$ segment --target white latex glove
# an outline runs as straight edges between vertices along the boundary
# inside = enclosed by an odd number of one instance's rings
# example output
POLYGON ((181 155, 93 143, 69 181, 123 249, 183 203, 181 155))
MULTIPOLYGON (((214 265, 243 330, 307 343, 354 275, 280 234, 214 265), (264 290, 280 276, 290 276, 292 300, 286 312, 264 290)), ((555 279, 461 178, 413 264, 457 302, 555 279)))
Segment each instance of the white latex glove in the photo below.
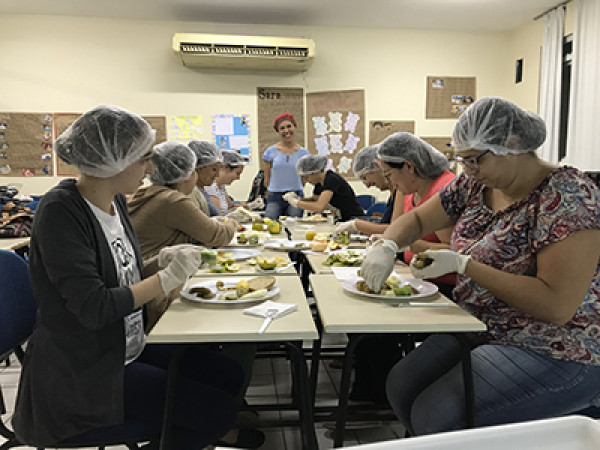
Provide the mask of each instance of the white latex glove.
POLYGON ((197 271, 201 263, 201 248, 185 248, 176 253, 166 267, 158 272, 162 289, 167 296, 172 290, 185 283, 188 277, 197 271))
POLYGON ((350 221, 338 223, 335 228, 334 235, 335 236, 336 236, 341 233, 345 232, 349 234, 358 233, 359 231, 356 225, 356 220, 350 220, 350 221))
POLYGON ((414 256, 410 265, 412 275, 416 278, 435 278, 450 273, 455 273, 463 274, 466 268, 466 266, 471 257, 468 255, 463 255, 451 250, 444 249, 442 250, 426 250, 424 253, 433 260, 431 264, 426 266, 421 269, 414 267, 414 263, 417 259, 414 256))
POLYGON ((246 204, 246 207, 251 210, 261 209, 265 207, 264 201, 262 197, 257 197, 256 199, 246 204))
POLYGON ((295 207, 299 204, 297 203, 302 199, 294 192, 287 192, 281 197, 291 205, 295 207))
POLYGON ((180 244, 162 248, 159 253, 157 261, 159 268, 165 268, 169 264, 176 254, 180 252, 183 249, 201 249, 205 248, 192 244, 187 243, 185 244, 180 244))
POLYGON ((392 271, 394 266, 395 257, 398 250, 398 246, 394 241, 386 239, 381 239, 367 249, 360 271, 361 275, 364 279, 370 289, 378 293, 392 271))
POLYGON ((244 214, 236 209, 232 209, 234 210, 231 210, 225 214, 224 218, 228 220, 233 220, 237 222, 240 222, 249 217, 244 214))

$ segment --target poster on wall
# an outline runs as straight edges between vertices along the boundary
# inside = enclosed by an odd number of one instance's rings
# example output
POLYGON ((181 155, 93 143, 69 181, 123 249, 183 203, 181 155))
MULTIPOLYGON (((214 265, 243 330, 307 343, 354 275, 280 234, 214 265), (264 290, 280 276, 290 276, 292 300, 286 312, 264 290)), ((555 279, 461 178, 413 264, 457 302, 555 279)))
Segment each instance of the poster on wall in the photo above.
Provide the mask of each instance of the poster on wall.
POLYGON ((175 140, 181 142, 187 142, 191 140, 204 140, 204 130, 202 124, 202 117, 195 115, 173 115, 167 117, 167 135, 169 140, 175 140))
POLYGON ((328 169, 335 171, 347 179, 356 179, 352 171, 352 167, 354 156, 362 147, 366 146, 365 134, 364 101, 364 90, 348 90, 346 91, 334 91, 310 93, 306 95, 308 126, 307 130, 308 142, 308 149, 311 153, 327 156, 328 160, 328 169))
POLYGON ((302 88, 257 87, 258 138, 259 157, 261 161, 265 150, 270 146, 282 139, 273 127, 273 123, 276 117, 283 113, 288 113, 292 115, 296 121, 297 125, 294 135, 295 142, 301 146, 305 147, 304 108, 304 92, 302 88))
POLYGON ((426 91, 427 95, 426 102, 426 118, 431 119, 442 118, 455 119, 471 104, 476 100, 476 77, 450 77, 428 76, 426 91))
POLYGON ((374 145, 379 143, 384 140, 388 136, 397 132, 407 132, 414 133, 415 127, 415 122, 413 121, 376 120, 369 121, 369 145, 374 145))
MULTIPOLYGON (((450 136, 445 137, 420 137, 442 153, 449 159, 452 159, 455 155, 454 147, 452 145, 450 136)), ((455 161, 450 161, 449 166, 450 166, 450 170, 457 174, 461 172, 461 166, 455 161)))
POLYGON ((22 177, 41 176, 48 176, 53 174, 53 146, 52 125, 53 119, 51 113, 6 113, 0 113, 0 176, 22 177))
MULTIPOLYGON (((81 113, 54 113, 54 134, 55 138, 61 135, 75 120, 81 116, 81 113)), ((155 144, 167 140, 166 121, 166 116, 142 116, 156 132, 156 137, 155 144)), ((76 168, 57 157, 57 175, 62 176, 78 176, 79 172, 76 168)))
POLYGON ((212 136, 215 143, 221 150, 231 150, 237 152, 251 160, 250 133, 250 120, 248 115, 220 114, 212 116, 212 136))

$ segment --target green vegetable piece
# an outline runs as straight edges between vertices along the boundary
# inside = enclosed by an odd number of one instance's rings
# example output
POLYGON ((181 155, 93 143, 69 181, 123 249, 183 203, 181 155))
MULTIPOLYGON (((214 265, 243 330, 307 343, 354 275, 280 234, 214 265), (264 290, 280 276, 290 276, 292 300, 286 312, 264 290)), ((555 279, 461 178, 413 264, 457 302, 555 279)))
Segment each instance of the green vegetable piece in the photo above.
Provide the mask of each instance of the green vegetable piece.
POLYGON ((393 287, 393 291, 395 296, 408 296, 412 295, 412 290, 411 286, 407 284, 408 285, 400 286, 395 286, 393 287))

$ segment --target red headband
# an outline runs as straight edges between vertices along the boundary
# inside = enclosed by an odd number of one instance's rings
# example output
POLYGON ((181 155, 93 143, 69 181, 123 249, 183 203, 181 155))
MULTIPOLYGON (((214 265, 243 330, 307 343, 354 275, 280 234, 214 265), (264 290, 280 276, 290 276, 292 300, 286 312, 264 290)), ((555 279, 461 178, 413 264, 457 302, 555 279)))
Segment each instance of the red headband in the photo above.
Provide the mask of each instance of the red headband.
POLYGON ((274 120, 273 127, 276 131, 278 131, 277 127, 278 127, 279 122, 284 119, 288 120, 292 122, 294 126, 297 126, 296 122, 294 118, 291 114, 287 113, 282 113, 274 120))

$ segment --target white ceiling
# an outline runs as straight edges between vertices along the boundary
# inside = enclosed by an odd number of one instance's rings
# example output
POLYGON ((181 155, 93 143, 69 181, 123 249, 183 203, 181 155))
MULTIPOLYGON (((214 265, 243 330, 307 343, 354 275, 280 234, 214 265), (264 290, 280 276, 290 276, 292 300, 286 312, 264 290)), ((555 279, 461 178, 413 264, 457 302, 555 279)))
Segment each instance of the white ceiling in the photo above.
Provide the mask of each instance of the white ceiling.
POLYGON ((559 4, 562 0, 0 0, 0 17, 5 14, 54 15, 152 20, 185 21, 242 24, 268 24, 310 26, 397 28, 416 28, 446 30, 466 30, 501 31, 512 30, 531 21, 538 15, 559 4))

